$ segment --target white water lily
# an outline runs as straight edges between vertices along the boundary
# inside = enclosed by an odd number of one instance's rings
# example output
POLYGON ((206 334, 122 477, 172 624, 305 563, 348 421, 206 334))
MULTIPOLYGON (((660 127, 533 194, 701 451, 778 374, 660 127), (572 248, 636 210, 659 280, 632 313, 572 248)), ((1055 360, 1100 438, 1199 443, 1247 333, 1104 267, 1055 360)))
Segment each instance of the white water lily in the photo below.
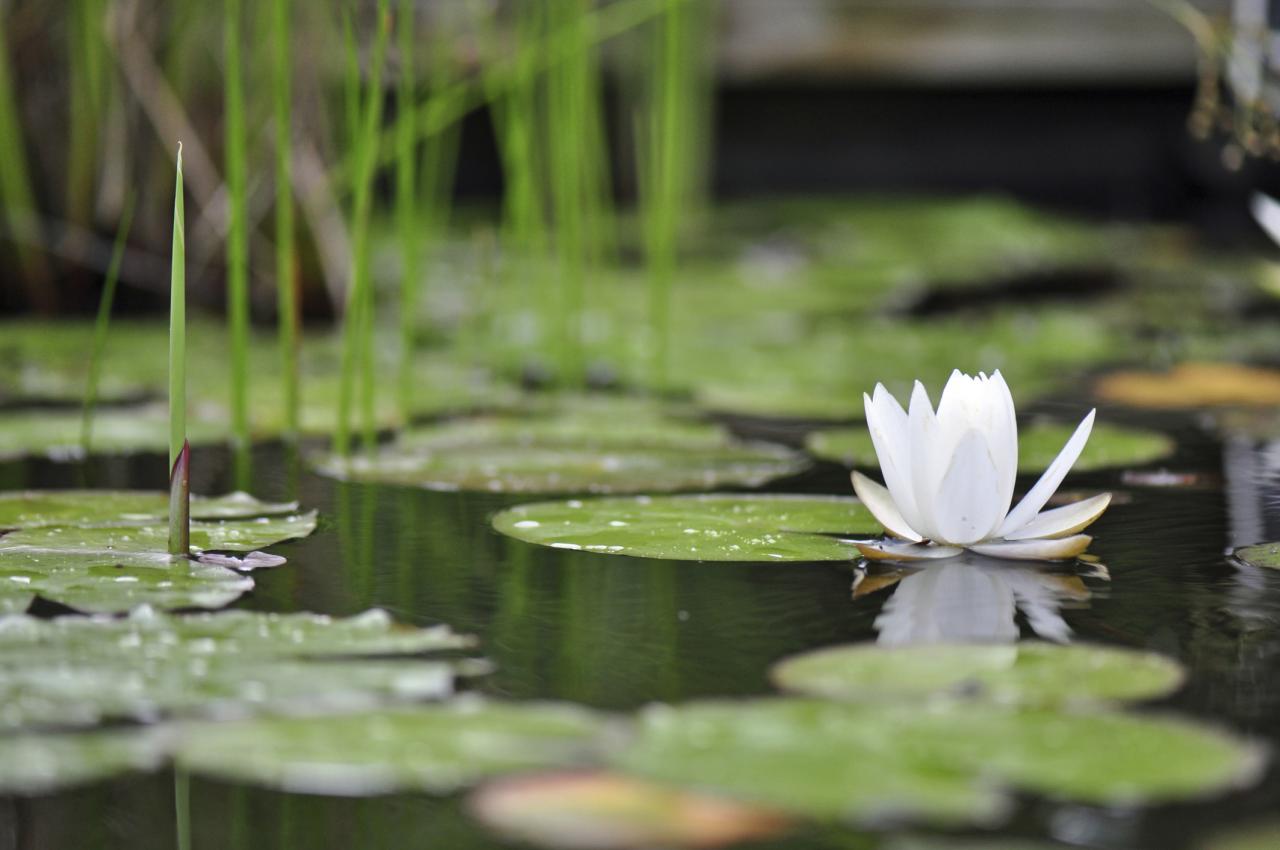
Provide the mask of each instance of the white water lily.
POLYGON ((1017 424, 1011 393, 1001 374, 970 376, 953 371, 935 412, 923 384, 916 381, 907 412, 881 384, 870 397, 864 394, 866 418, 886 487, 855 471, 852 482, 857 495, 894 540, 857 544, 866 557, 899 560, 953 557, 966 549, 994 557, 1044 560, 1069 559, 1084 552, 1092 538, 1079 532, 1099 517, 1112 499, 1109 493, 1057 508, 1042 510, 1082 451, 1091 431, 1096 411, 1089 412, 1049 468, 1011 511, 1018 461, 1017 424))

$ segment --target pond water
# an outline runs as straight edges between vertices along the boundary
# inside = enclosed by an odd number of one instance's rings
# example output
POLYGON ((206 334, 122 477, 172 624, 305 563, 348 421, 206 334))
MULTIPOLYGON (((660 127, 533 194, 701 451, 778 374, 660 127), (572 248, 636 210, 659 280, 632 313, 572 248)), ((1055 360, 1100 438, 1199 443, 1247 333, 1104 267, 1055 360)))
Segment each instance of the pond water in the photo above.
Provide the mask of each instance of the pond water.
MULTIPOLYGON (((501 536, 489 526, 493 513, 531 498, 345 483, 314 475, 280 446, 255 449, 250 490, 263 499, 295 498, 321 513, 320 527, 312 537, 272 548, 289 559, 288 567, 256 573, 257 587, 237 608, 352 614, 376 605, 417 626, 441 622, 477 635, 497 670, 469 686, 509 700, 565 699, 608 710, 631 710, 650 702, 771 693, 768 668, 783 656, 832 644, 890 639, 912 598, 904 583, 854 597, 855 564, 734 564, 647 560, 544 548, 501 536)), ((1245 444, 1226 448, 1197 428, 1195 418, 1164 415, 1139 422, 1177 436, 1179 451, 1159 467, 1193 475, 1159 487, 1116 471, 1072 474, 1064 490, 1114 490, 1120 498, 1095 526, 1093 549, 1111 577, 1085 576, 1081 593, 1011 612, 971 585, 953 596, 934 594, 927 616, 956 630, 1013 627, 1029 638, 1035 629, 1068 627, 1074 639, 1153 650, 1180 660, 1190 670, 1187 684, 1173 696, 1141 710, 1178 712, 1280 746, 1280 573, 1235 565, 1225 554, 1230 548, 1280 537, 1280 474, 1266 462, 1265 451, 1245 444)), ((468 818, 458 796, 399 795, 360 800, 284 794, 194 778, 190 787, 194 847, 507 847, 468 818)), ((1280 790, 1280 773, 1272 770, 1252 789, 1192 803, 1121 811, 1024 797, 1000 834, 1110 850, 1172 850, 1195 847, 1220 828, 1273 814, 1280 790)), ((171 774, 125 778, 54 796, 0 800, 0 848, 173 847, 174 831, 159 828, 173 813, 171 774)), ((158 457, 141 455, 73 465, 31 460, 0 465, 0 489, 73 487, 163 488, 158 457)), ((838 827, 814 826, 760 847, 874 848, 881 837, 838 827)), ((224 450, 204 449, 194 454, 193 490, 208 493, 232 490, 232 459, 224 450)), ((766 491, 848 494, 847 471, 821 463, 807 473, 775 482, 766 491)), ((801 443, 805 430, 776 422, 736 421, 736 433, 801 443)))

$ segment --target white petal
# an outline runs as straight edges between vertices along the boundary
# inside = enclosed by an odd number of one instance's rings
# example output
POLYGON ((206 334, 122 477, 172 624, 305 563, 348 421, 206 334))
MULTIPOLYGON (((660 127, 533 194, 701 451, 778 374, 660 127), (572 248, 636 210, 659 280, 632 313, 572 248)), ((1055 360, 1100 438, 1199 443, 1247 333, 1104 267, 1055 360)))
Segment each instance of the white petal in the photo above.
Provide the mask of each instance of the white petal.
POLYGON ((860 473, 855 471, 851 476, 854 490, 860 500, 871 512, 876 519, 888 532, 896 537, 916 542, 923 539, 902 516, 889 490, 860 473))
POLYGON ((992 420, 988 441, 996 463, 999 485, 998 499, 1001 516, 1007 514, 1011 505, 1016 482, 1018 461, 1018 433, 1015 407, 1008 386, 998 369, 991 377, 988 386, 992 420))
POLYGON ((1112 498, 1110 493, 1105 493, 1077 502, 1042 512, 1016 532, 1006 536, 1007 540, 1019 540, 1039 538, 1057 538, 1076 534, 1094 522, 1108 507, 1112 498))
POLYGON ((1079 534, 1070 537, 1055 539, 1044 539, 1020 541, 997 541, 979 544, 969 547, 974 552, 993 557, 1020 560, 1063 560, 1076 557, 1084 552, 1092 540, 1089 535, 1079 534))
POLYGON ((873 395, 869 397, 864 393, 864 407, 868 428, 877 456, 886 486, 898 510, 908 525, 918 522, 918 515, 912 490, 911 475, 911 456, 907 415, 895 398, 882 385, 877 384, 873 395))
POLYGON ((864 557, 872 560, 907 561, 929 560, 954 557, 962 554, 964 550, 958 547, 899 542, 891 540, 882 541, 853 541, 864 557))
POLYGON ((1280 203, 1263 193, 1255 193, 1251 200, 1250 207, 1254 217, 1259 224, 1276 243, 1280 245, 1280 203))
POLYGON ((926 390, 921 382, 916 380, 910 402, 908 421, 911 455, 912 459, 910 473, 916 514, 913 528, 926 538, 933 538, 938 534, 934 516, 934 499, 938 481, 945 470, 938 468, 948 456, 939 453, 939 444, 942 440, 938 423, 926 390))
POLYGON ((1091 410, 1081 423, 1055 459, 1037 482, 1005 519, 998 532, 998 536, 1007 537, 1017 532, 1037 515, 1059 486, 1087 443, 1097 410, 1091 410))
POLYGON ((971 428, 958 443, 938 489, 934 504, 934 520, 938 531, 936 539, 941 542, 964 546, 986 539, 1003 517, 1001 506, 997 503, 999 489, 996 466, 985 436, 971 428))

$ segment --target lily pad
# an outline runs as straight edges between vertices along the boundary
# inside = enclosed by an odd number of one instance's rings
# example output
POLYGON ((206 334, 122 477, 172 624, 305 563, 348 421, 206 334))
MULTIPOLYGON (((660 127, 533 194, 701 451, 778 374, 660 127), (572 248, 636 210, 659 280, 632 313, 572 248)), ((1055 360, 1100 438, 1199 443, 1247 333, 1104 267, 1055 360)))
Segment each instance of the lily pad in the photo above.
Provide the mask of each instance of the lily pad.
MULTIPOLYGON (((1175 447, 1172 438, 1157 432, 1096 423, 1084 450, 1071 470, 1085 471, 1147 464, 1171 454, 1175 447)), ((851 466, 869 467, 876 465, 876 455, 869 433, 865 427, 818 431, 810 434, 806 442, 807 449, 817 457, 851 466)), ((1040 422, 1021 428, 1018 435, 1019 472, 1026 474, 1037 474, 1049 466, 1075 430, 1075 426, 1040 422)))
POLYGON ((1012 645, 941 645, 885 647, 863 644, 833 647, 797 655, 779 662, 772 670, 772 679, 782 690, 831 699, 858 701, 951 697, 1009 704, 1051 705, 1095 701, 1127 701, 1157 698, 1178 689, 1186 673, 1176 661, 1157 654, 1099 646, 1023 642, 1012 645))
POLYGON ((1237 548, 1232 554, 1235 559, 1250 566, 1274 569, 1280 569, 1280 542, 1269 542, 1237 548))
MULTIPOLYGON (((168 522, 168 494, 150 491, 62 490, 44 491, 0 492, 0 529, 25 529, 61 526, 94 527, 168 522)), ((298 509, 298 503, 266 503, 242 491, 215 497, 192 496, 190 506, 192 520, 246 519, 292 513, 298 509)))
MULTIPOLYGON (((0 536, 0 611, 23 611, 35 594, 89 612, 115 613, 146 603, 161 608, 222 607, 253 587, 252 580, 227 567, 229 559, 222 558, 203 563, 168 555, 167 511, 156 510, 167 496, 129 491, 58 491, 45 493, 27 492, 0 494, 0 527, 21 526, 0 536)), ((261 503, 241 493, 207 500, 193 499, 193 512, 203 516, 238 518, 195 521, 191 524, 192 555, 207 551, 248 552, 285 540, 309 535, 316 526, 316 513, 280 513, 295 506, 261 503)), ((278 564, 279 560, 259 557, 234 566, 245 568, 278 564)))
POLYGON ((456 661, 388 658, 471 648, 475 641, 444 628, 418 629, 397 624, 384 612, 376 609, 344 620, 311 614, 271 614, 241 611, 175 617, 143 607, 122 619, 98 617, 64 617, 48 620, 20 616, 0 619, 0 727, 92 725, 110 719, 152 720, 172 716, 231 717, 262 712, 339 710, 370 707, 389 700, 437 698, 452 694, 455 675, 484 669, 475 658, 456 661))
POLYGON ((537 503, 515 507, 499 513, 493 520, 495 530, 521 540, 557 548, 675 560, 760 562, 775 561, 844 561, 861 557, 856 547, 830 534, 879 534, 880 527, 856 498, 822 496, 709 494, 688 496, 609 498, 537 503))
POLYGON ((812 816, 865 822, 908 816, 946 823, 994 821, 1006 810, 1010 792, 1032 792, 1083 804, 1132 805, 1197 797, 1257 780, 1263 761, 1259 750, 1246 742, 1187 722, 1097 710, 1071 712, 1010 708, 988 703, 897 703, 892 706, 793 699, 769 699, 744 702, 704 702, 677 707, 655 706, 643 711, 634 741, 616 757, 617 767, 640 776, 812 816))
POLYGON ((574 772, 523 776, 493 780, 474 792, 467 802, 475 818, 510 840, 558 850, 646 850, 650 848, 715 848, 776 835, 785 829, 788 821, 776 813, 727 800, 674 789, 615 774, 591 772, 574 772))
POLYGON ((152 732, 110 732, 45 735, 0 736, 0 795, 41 795, 135 771, 149 772, 160 768, 168 758, 165 734, 152 732))
POLYGON ((180 768, 230 781, 246 782, 293 792, 348 796, 361 796, 413 790, 447 794, 491 776, 512 772, 579 765, 594 760, 607 724, 601 715, 568 703, 500 703, 471 699, 459 699, 436 705, 312 717, 269 717, 230 723, 194 724, 183 728, 175 757, 180 768))
MULTIPOLYGON (((0 411, 0 461, 40 455, 55 460, 78 460, 83 454, 81 438, 82 417, 79 409, 45 409, 0 411)), ((168 414, 166 405, 146 404, 137 406, 98 409, 95 413, 91 446, 94 453, 124 454, 147 451, 162 452, 168 444, 168 414)), ((197 407, 190 416, 187 436, 192 445, 206 445, 226 440, 230 432, 220 410, 197 407)))
POLYGON ((1192 409, 1217 406, 1268 407, 1280 404, 1280 371, 1229 363, 1205 363, 1193 362, 1179 365, 1166 372, 1120 371, 1102 377, 1095 386, 1095 392, 1102 399, 1135 407, 1163 409, 1192 409))
POLYGON ((1197 846, 1205 850, 1273 850, 1280 845, 1280 822, 1271 821, 1229 831, 1215 836, 1203 844, 1197 846))

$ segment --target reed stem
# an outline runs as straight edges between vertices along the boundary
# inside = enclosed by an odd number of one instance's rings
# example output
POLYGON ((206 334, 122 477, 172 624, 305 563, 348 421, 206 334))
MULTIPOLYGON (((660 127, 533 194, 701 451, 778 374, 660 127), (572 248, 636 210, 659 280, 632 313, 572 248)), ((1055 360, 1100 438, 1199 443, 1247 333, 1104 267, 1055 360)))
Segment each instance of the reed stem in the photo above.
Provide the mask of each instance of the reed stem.
POLYGON ((97 400, 101 367, 120 270, 134 212, 135 193, 129 192, 119 223, 104 283, 95 324, 93 343, 82 409, 81 434, 81 450, 86 457, 91 453, 93 418, 97 400))
POLYGON ((246 140, 240 44, 242 36, 241 17, 241 0, 225 0, 224 12, 225 110, 224 120, 229 214, 227 244, 227 286, 231 357, 231 412, 233 441, 242 446, 250 441, 248 412, 249 276, 246 140))
POLYGON ((300 428, 300 376, 299 372, 300 312, 298 301, 296 263, 296 241, 291 183, 292 179, 291 56, 290 48, 291 32, 290 0, 273 0, 272 30, 274 51, 273 74, 273 96, 276 156, 275 181, 275 231, 278 332, 282 372, 282 396, 284 401, 286 437, 297 440, 300 428))

